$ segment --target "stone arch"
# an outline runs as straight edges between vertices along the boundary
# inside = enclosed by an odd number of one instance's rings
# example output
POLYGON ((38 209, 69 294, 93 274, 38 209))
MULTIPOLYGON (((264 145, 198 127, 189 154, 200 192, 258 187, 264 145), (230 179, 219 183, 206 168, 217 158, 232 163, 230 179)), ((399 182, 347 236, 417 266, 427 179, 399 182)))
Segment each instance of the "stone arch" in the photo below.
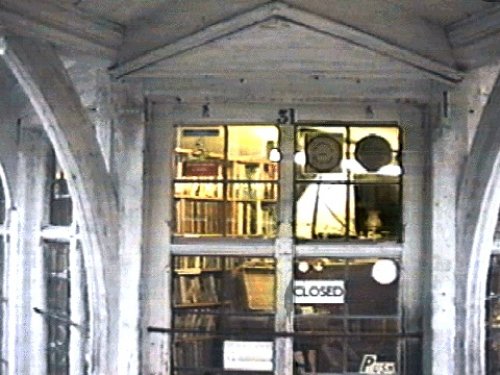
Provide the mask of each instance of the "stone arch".
POLYGON ((117 201, 109 175, 95 135, 94 128, 66 71, 55 50, 51 45, 24 38, 4 37, 1 41, 0 52, 6 64, 18 81, 40 119, 62 167, 68 177, 68 183, 76 208, 77 219, 82 229, 82 239, 88 277, 90 312, 91 373, 96 374, 116 374, 118 343, 118 305, 119 291, 118 224, 117 201))
POLYGON ((500 80, 497 79, 476 132, 470 153, 466 162, 457 203, 457 341, 457 371, 466 370, 462 373, 480 375, 485 374, 485 314, 484 301, 486 294, 488 269, 500 204, 500 134, 500 80))

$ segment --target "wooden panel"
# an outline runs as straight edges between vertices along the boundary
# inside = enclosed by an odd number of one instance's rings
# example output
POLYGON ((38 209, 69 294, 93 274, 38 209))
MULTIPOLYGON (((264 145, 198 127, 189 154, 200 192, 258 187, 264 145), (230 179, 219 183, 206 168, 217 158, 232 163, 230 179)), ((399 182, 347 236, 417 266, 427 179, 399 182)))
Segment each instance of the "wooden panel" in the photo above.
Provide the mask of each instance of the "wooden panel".
POLYGON ((350 74, 365 73, 376 74, 384 74, 397 73, 405 75, 415 75, 419 73, 415 68, 374 52, 339 39, 327 36, 309 28, 290 22, 275 19, 271 19, 242 31, 183 54, 164 61, 140 71, 136 75, 147 75, 163 76, 194 73, 206 74, 236 72, 271 71, 293 71, 305 73, 312 73, 333 72, 338 75, 343 73, 350 74))

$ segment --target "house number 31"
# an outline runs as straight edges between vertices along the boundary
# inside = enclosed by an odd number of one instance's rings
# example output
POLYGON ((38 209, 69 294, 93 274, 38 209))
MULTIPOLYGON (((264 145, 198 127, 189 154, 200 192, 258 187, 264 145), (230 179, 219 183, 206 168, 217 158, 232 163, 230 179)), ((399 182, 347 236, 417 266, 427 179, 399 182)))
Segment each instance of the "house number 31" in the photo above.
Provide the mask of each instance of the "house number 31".
POLYGON ((278 112, 278 116, 277 123, 281 125, 288 124, 294 124, 296 119, 295 116, 295 109, 291 108, 287 109, 280 109, 278 112))

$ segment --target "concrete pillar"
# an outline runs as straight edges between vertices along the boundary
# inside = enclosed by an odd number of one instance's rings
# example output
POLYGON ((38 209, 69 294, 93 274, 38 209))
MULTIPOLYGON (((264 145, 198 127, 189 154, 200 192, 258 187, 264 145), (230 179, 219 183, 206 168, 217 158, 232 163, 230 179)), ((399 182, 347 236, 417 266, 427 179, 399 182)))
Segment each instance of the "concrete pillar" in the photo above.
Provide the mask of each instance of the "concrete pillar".
POLYGON ((20 137, 17 188, 14 195, 18 217, 18 227, 11 230, 18 232, 18 245, 11 247, 9 270, 9 299, 13 305, 14 311, 8 317, 15 322, 10 322, 9 326, 15 326, 15 332, 8 332, 14 336, 15 350, 15 358, 9 361, 9 374, 33 374, 42 375, 46 373, 45 349, 46 333, 44 318, 33 311, 34 306, 44 310, 45 304, 45 294, 43 268, 43 253, 40 238, 43 221, 45 189, 47 174, 49 143, 41 130, 22 129, 20 137))

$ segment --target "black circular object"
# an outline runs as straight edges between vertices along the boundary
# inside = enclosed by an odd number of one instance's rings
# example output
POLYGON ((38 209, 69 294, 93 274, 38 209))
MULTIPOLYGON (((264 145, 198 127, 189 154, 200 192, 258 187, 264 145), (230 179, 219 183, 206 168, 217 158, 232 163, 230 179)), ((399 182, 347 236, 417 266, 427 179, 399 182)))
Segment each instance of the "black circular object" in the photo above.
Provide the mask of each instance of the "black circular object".
POLYGON ((390 144, 385 138, 375 135, 370 135, 358 141, 355 151, 355 158, 368 172, 377 172, 382 167, 392 162, 392 152, 390 144))
POLYGON ((342 146, 339 141, 330 135, 323 134, 316 136, 309 141, 306 146, 306 150, 307 164, 317 172, 331 172, 337 167, 338 167, 342 158, 342 146))

